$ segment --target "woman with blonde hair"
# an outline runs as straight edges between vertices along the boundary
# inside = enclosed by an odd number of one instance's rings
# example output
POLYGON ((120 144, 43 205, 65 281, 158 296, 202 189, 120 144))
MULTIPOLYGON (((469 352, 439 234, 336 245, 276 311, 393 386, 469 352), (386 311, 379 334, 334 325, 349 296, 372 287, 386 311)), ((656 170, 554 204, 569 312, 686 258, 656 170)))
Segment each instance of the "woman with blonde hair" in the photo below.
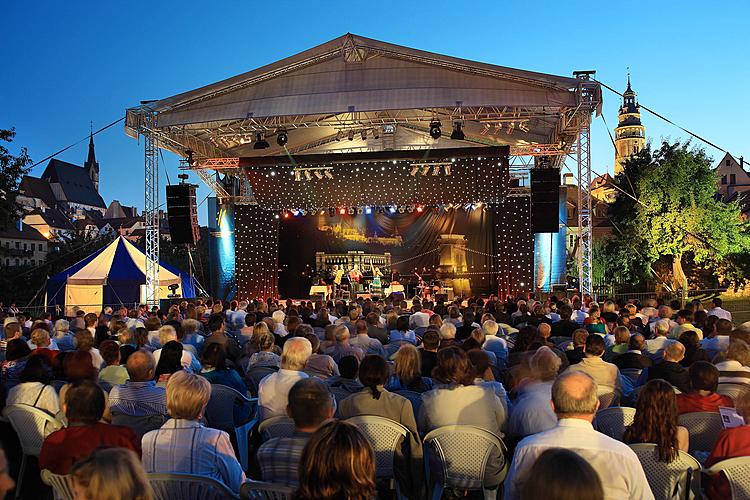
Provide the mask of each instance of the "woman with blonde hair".
POLYGON ((73 482, 73 491, 75 500, 153 500, 153 492, 140 461, 137 455, 131 450, 123 448, 107 448, 97 450, 87 458, 76 464, 72 470, 73 482))
POLYGON ((370 500, 376 497, 375 468, 375 456, 369 441, 351 424, 341 421, 332 421, 319 429, 310 439, 304 449, 299 466, 299 487, 292 496, 293 500, 370 500))
POLYGON ((395 356, 394 372, 388 380, 385 386, 386 390, 392 391, 407 390, 422 393, 432 389, 433 387, 433 382, 431 378, 421 376, 421 358, 417 349, 414 345, 408 344, 402 344, 395 356))

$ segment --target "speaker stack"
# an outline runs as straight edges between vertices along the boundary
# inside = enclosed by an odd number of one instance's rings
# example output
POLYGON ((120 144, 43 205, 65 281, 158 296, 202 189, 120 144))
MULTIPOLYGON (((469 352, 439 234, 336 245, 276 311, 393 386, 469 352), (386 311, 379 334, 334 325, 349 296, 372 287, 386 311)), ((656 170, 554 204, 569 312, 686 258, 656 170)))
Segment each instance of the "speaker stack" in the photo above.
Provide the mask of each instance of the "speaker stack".
POLYGON ((559 212, 560 184, 560 168, 535 168, 531 169, 531 224, 533 233, 558 233, 560 221, 559 212))
POLYGON ((185 244, 194 245, 200 239, 197 213, 196 198, 196 184, 181 183, 178 184, 166 186, 168 220, 171 242, 177 244, 185 244))

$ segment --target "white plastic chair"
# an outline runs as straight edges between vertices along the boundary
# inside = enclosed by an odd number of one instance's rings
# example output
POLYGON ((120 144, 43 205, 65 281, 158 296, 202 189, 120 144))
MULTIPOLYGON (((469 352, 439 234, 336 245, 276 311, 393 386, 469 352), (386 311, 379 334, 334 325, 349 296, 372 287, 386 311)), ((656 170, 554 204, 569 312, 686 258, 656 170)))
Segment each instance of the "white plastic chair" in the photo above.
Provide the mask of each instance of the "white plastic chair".
POLYGON ((295 425, 292 418, 283 416, 275 416, 267 419, 261 422, 258 429, 263 441, 278 437, 291 437, 295 430, 295 425))
POLYGON ((730 484, 732 500, 746 500, 750 499, 750 457, 738 457, 724 460, 715 464, 709 468, 703 471, 708 474, 717 474, 722 472, 730 484))
MULTIPOLYGON (((249 467, 249 445, 248 441, 249 435, 257 420, 252 418, 246 422, 237 424, 234 420, 234 414, 235 400, 244 403, 257 403, 257 399, 251 399, 230 387, 218 384, 211 384, 211 395, 204 414, 207 422, 210 427, 225 431, 235 436, 241 465, 246 472, 249 467)), ((256 409, 252 407, 250 411, 251 416, 256 409)))
POLYGON ((633 422, 634 418, 636 412, 634 408, 626 407, 610 407, 597 411, 595 419, 595 426, 598 431, 616 440, 622 441, 622 436, 626 427, 630 426, 633 422))
POLYGON ((44 440, 46 436, 63 426, 60 422, 45 412, 32 406, 23 404, 8 405, 3 411, 3 415, 10 421, 11 425, 18 436, 22 449, 23 454, 16 489, 16 498, 21 498, 22 483, 29 456, 38 457, 44 440))
POLYGON ((485 499, 496 499, 499 488, 507 473, 508 463, 505 456, 506 447, 499 437, 483 429, 473 426, 444 426, 429 432, 424 439, 424 455, 427 486, 432 489, 432 499, 437 500, 441 498, 444 488, 448 487, 463 490, 482 490, 485 499), (498 456, 502 459, 500 476, 496 487, 485 488, 485 477, 489 461, 498 456))
POLYGON ((73 491, 73 482, 72 475, 61 475, 55 474, 45 468, 40 473, 41 480, 53 489, 53 496, 55 500, 73 500, 74 496, 73 491))
MULTIPOLYGON (((375 416, 354 416, 345 421, 357 427, 357 428, 366 438, 372 446, 375 454, 376 468, 376 478, 381 479, 395 479, 394 464, 396 454, 404 440, 409 438, 409 430, 399 423, 383 417, 375 416)), ((396 488, 397 498, 401 498, 400 486, 396 480, 396 488)))
POLYGON ((240 499, 228 487, 221 482, 211 477, 187 474, 169 473, 149 473, 147 478, 154 492, 154 500, 181 500, 190 499, 213 500, 240 499))
POLYGON ((716 391, 719 394, 728 396, 735 401, 746 391, 750 389, 750 385, 746 384, 739 383, 720 383, 716 391))
POLYGON ((250 481, 243 484, 240 489, 240 498, 244 500, 290 500, 295 489, 288 486, 255 481, 250 481))
POLYGON ((657 445, 641 443, 629 445, 636 454, 643 468, 652 492, 656 500, 670 500, 677 496, 681 498, 685 497, 685 488, 689 488, 696 496, 696 498, 701 498, 700 491, 700 477, 701 465, 695 458, 682 451, 678 451, 678 455, 673 461, 668 463, 659 460, 657 445))
POLYGON ((600 394, 599 393, 598 397, 600 404, 599 409, 605 409, 618 402, 618 394, 615 392, 604 392, 600 394))
POLYGON ((689 431, 689 452, 694 455, 696 451, 711 452, 723 428, 722 420, 719 413, 705 412, 692 412, 679 415, 678 419, 679 425, 683 426, 689 431))

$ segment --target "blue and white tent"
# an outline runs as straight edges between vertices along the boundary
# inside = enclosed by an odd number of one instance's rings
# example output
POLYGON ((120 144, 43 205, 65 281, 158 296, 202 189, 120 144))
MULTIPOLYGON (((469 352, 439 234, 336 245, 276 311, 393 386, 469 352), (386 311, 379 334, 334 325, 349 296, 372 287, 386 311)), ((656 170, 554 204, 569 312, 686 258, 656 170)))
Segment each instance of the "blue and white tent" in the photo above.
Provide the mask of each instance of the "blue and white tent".
MULTIPOLYGON (((145 302, 145 270, 146 258, 144 252, 121 236, 110 244, 49 279, 47 284, 48 306, 64 306, 66 314, 71 315, 75 305, 88 312, 98 312, 106 305, 133 304, 145 302)), ((174 284, 179 285, 175 293, 185 298, 193 298, 195 294, 188 274, 160 262, 159 277, 160 298, 168 298, 171 292, 168 287, 174 284)))

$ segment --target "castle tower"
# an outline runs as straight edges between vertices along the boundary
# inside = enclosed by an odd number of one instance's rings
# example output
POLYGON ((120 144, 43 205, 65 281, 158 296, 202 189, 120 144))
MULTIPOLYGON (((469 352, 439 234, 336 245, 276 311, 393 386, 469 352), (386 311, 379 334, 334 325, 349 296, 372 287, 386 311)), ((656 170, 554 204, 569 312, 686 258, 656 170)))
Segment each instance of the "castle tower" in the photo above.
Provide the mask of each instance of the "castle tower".
POLYGON ((88 153, 88 157, 84 164, 84 168, 87 172, 96 190, 98 191, 99 183, 99 164, 96 160, 95 156, 95 152, 93 138, 93 131, 91 128, 90 133, 90 139, 88 153))
POLYGON ((615 141, 616 151, 615 155, 614 170, 615 174, 622 172, 625 161, 631 156, 643 149, 645 145, 645 127, 641 124, 640 115, 640 106, 638 105, 636 93, 632 90, 629 75, 627 88, 623 95, 623 103, 619 110, 618 121, 618 125, 615 129, 616 136, 615 141))

